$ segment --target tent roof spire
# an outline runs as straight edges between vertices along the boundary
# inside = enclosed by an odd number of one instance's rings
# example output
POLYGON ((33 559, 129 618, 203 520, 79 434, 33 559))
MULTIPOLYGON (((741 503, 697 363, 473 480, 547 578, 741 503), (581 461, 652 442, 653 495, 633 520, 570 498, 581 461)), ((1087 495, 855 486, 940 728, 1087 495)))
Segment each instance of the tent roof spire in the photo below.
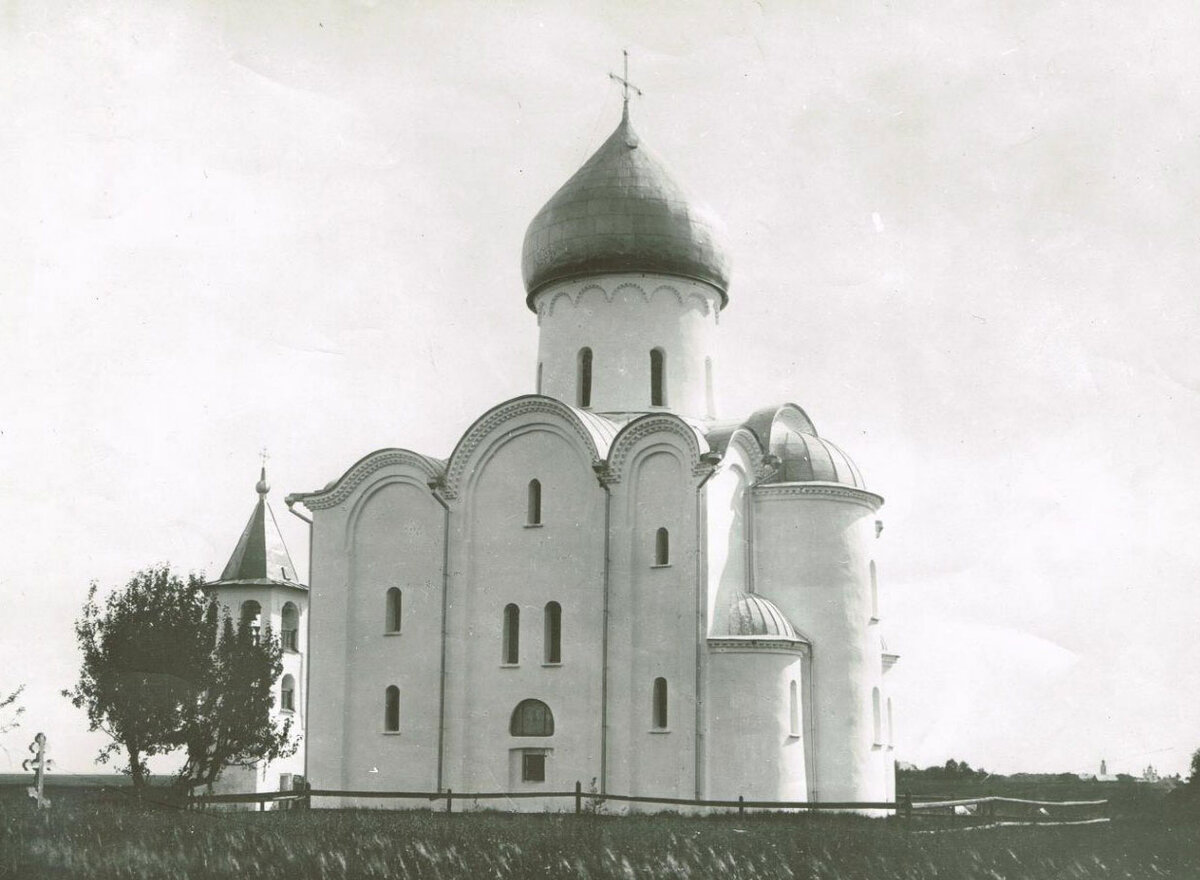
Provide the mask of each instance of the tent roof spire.
POLYGON ((230 558, 215 585, 225 586, 239 584, 260 586, 275 585, 306 589, 297 577, 295 568, 267 498, 270 489, 265 472, 266 450, 261 453, 263 461, 255 488, 258 500, 230 558))

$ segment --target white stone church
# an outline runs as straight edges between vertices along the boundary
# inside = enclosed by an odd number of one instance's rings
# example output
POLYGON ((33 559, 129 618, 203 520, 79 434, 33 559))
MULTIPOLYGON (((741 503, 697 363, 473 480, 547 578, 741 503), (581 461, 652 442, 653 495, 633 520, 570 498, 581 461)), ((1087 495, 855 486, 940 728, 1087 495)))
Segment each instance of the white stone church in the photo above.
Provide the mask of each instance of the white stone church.
MULTIPOLYGON (((400 447, 372 451, 322 490, 288 496, 312 512, 305 679, 296 701, 306 707, 305 774, 315 788, 344 790, 571 791, 576 781, 605 793, 681 798, 863 802, 893 799, 892 709, 886 674, 895 661, 879 634, 874 550, 881 502, 844 451, 821 436, 803 408, 782 402, 736 418, 718 411, 714 387, 720 374, 737 372, 714 355, 721 314, 729 304, 731 274, 718 220, 683 191, 634 131, 626 107, 617 129, 534 217, 525 238, 522 262, 527 305, 540 325, 535 392, 499 403, 479 416, 445 460, 400 447)), ((570 801, 533 799, 479 803, 507 809, 572 809, 570 801)), ((415 801, 372 801, 372 805, 425 806, 415 801)))

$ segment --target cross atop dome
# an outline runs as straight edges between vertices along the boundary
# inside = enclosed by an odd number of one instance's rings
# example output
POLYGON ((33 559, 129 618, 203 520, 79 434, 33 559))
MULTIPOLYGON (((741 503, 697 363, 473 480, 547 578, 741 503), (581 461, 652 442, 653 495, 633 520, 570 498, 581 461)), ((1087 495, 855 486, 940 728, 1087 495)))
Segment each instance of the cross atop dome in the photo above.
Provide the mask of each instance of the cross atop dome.
POLYGON ((634 91, 639 96, 643 96, 643 92, 636 86, 631 83, 628 78, 628 51, 623 48, 623 76, 619 76, 611 72, 609 74, 610 78, 622 84, 623 98, 623 119, 628 121, 628 113, 630 90, 634 91))

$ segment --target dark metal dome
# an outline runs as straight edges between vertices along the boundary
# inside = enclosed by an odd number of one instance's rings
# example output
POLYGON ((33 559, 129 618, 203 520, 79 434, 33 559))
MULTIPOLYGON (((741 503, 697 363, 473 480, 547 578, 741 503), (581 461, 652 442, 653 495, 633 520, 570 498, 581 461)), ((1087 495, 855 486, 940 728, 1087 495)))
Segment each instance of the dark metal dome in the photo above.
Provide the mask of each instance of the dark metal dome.
POLYGON ((531 222, 524 238, 522 268, 529 306, 534 295, 547 284, 575 277, 614 272, 651 272, 684 277, 708 283, 720 291, 722 308, 728 301, 729 262, 720 239, 724 228, 709 208, 691 199, 667 172, 662 162, 641 144, 625 112, 620 125, 588 161, 549 200, 531 222))

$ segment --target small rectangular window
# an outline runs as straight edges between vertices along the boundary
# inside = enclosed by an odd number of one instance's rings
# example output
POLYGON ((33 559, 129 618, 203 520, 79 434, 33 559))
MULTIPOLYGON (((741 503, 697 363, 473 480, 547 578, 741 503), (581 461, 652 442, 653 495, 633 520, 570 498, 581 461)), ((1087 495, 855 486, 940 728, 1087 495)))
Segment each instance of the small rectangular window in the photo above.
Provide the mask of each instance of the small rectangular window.
POLYGON ((525 753, 522 757, 522 781, 531 782, 545 782, 545 771, 546 755, 543 753, 525 753))

